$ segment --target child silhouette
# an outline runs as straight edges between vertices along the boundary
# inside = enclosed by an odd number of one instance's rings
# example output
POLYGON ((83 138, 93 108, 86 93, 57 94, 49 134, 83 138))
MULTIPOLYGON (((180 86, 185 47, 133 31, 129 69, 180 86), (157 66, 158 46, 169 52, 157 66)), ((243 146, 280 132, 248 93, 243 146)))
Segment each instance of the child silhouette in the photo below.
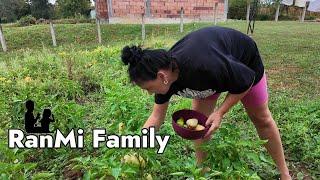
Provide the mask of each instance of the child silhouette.
POLYGON ((34 102, 30 100, 28 100, 27 102, 26 100, 26 104, 27 112, 25 114, 25 129, 27 133, 35 133, 36 131, 35 127, 34 126, 37 121, 40 117, 40 114, 38 113, 36 118, 35 119, 33 114, 34 106, 34 102))
POLYGON ((54 116, 52 113, 52 119, 50 118, 51 114, 51 110, 49 109, 44 109, 43 113, 42 118, 40 121, 41 125, 41 132, 44 133, 50 133, 49 128, 49 124, 52 122, 54 122, 54 116))

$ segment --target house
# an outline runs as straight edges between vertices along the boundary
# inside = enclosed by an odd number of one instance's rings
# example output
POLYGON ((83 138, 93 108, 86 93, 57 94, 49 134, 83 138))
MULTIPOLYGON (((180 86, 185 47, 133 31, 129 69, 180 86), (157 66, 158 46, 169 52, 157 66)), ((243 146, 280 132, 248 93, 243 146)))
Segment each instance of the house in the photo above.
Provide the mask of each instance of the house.
POLYGON ((141 18, 142 14, 147 18, 155 20, 158 19, 163 19, 167 20, 180 18, 181 7, 184 11, 184 16, 186 19, 207 20, 213 20, 214 16, 214 10, 217 9, 217 20, 225 20, 227 16, 228 0, 95 0, 96 13, 97 17, 102 20, 117 19, 128 19, 132 20, 141 18))

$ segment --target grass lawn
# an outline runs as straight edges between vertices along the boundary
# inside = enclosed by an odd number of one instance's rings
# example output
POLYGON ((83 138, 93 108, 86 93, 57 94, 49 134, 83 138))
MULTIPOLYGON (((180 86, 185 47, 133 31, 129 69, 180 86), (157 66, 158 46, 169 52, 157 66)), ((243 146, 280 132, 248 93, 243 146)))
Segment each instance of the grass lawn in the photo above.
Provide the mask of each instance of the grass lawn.
MULTIPOLYGON (((0 52, 0 143, 0 171, 1 179, 47 178, 52 179, 82 177, 86 179, 107 178, 134 179, 140 178, 167 179, 184 179, 188 177, 219 179, 275 179, 278 175, 274 164, 264 148, 242 106, 238 104, 228 113, 220 129, 205 147, 210 155, 205 163, 212 170, 203 177, 195 165, 193 144, 176 136, 171 126, 171 114, 178 109, 191 108, 191 100, 173 96, 167 115, 166 120, 159 133, 172 135, 168 146, 163 155, 157 155, 154 149, 137 150, 127 149, 108 149, 104 147, 97 149, 91 148, 92 128, 106 128, 108 134, 129 134, 138 133, 144 122, 149 117, 153 104, 153 97, 128 83, 126 68, 120 61, 120 53, 123 46, 129 44, 142 44, 140 25, 102 25, 102 45, 97 44, 95 24, 86 24, 64 25, 58 24, 56 30, 58 47, 51 47, 49 26, 41 25, 26 27, 3 27, 9 53, 0 52), (68 132, 73 128, 83 128, 85 132, 85 148, 81 150, 68 148, 54 149, 9 149, 7 143, 7 128, 24 128, 24 103, 29 98, 36 102, 35 112, 41 112, 45 107, 50 107, 56 119, 51 128, 58 128, 64 132, 68 132), (138 153, 145 161, 145 165, 126 164, 121 161, 124 154, 138 153), (121 122, 125 124, 124 130, 120 132, 118 127, 121 122)), ((320 52, 320 23, 280 22, 256 22, 254 38, 262 55, 268 79, 270 105, 270 109, 280 130, 288 164, 295 179, 309 178, 314 179, 320 178, 320 52)), ((179 33, 179 25, 146 25, 147 38, 143 47, 168 49, 178 40, 189 32, 211 24, 205 23, 185 24, 185 33, 179 33)), ((246 33, 246 21, 230 21, 218 25, 237 29, 246 33)))

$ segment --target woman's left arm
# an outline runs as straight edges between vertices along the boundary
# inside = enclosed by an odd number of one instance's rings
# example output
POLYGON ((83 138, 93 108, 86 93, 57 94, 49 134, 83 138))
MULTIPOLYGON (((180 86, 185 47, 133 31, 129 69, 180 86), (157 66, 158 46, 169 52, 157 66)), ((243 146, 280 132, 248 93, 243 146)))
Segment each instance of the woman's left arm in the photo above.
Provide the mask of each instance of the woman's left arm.
POLYGON ((220 107, 211 114, 208 118, 207 123, 206 121, 206 126, 210 126, 210 127, 204 138, 205 138, 211 135, 219 128, 223 117, 230 109, 232 107, 241 100, 250 89, 251 87, 249 89, 242 93, 238 94, 234 94, 228 93, 224 101, 220 107))
POLYGON ((209 71, 208 75, 215 79, 216 86, 219 87, 221 92, 225 91, 229 92, 220 107, 216 110, 209 116, 205 126, 211 126, 205 136, 206 137, 210 136, 213 132, 219 128, 223 117, 229 110, 233 106, 243 98, 250 89, 254 83, 255 79, 255 71, 250 68, 246 65, 242 63, 231 55, 227 56, 223 63, 217 63, 215 67, 209 67, 210 69, 214 69, 214 71, 209 71))

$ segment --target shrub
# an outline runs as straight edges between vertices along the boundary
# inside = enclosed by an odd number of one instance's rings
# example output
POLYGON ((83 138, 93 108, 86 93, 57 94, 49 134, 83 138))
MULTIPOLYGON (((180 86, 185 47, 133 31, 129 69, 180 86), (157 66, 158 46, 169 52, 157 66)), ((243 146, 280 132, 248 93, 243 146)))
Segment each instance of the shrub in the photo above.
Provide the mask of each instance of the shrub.
POLYGON ((289 21, 295 20, 299 20, 299 17, 290 15, 279 15, 279 20, 291 20, 289 21))
POLYGON ((93 19, 76 19, 72 18, 74 19, 59 19, 52 21, 56 24, 70 24, 85 23, 95 23, 95 20, 93 19))
POLYGON ((247 4, 246 0, 231 0, 229 6, 228 18, 231 19, 244 19, 242 20, 246 19, 246 14, 247 4))
POLYGON ((27 16, 25 16, 21 18, 18 22, 19 26, 28 26, 34 24, 36 24, 36 20, 33 16, 29 15, 27 16))
POLYGON ((42 18, 41 18, 37 20, 36 23, 37 24, 49 24, 49 20, 44 19, 42 18))
POLYGON ((305 20, 316 20, 318 18, 316 16, 312 15, 308 16, 307 17, 306 15, 305 20))
POLYGON ((262 21, 273 20, 274 19, 274 15, 268 14, 257 14, 256 16, 256 20, 262 21))

